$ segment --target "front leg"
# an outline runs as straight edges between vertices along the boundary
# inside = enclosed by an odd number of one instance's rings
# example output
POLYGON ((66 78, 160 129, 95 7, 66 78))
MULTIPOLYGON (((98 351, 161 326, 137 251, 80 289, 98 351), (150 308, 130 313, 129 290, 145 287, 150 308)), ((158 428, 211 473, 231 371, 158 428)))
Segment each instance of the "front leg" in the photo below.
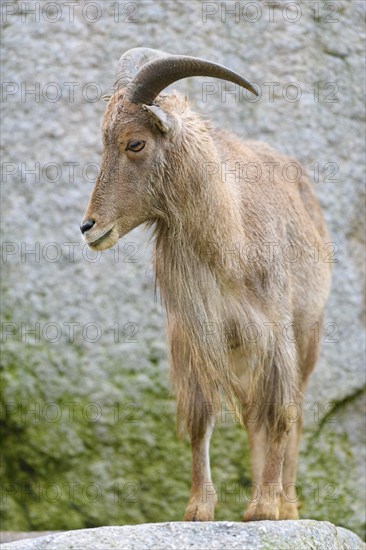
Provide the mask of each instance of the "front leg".
POLYGON ((215 490, 211 480, 209 450, 210 440, 214 424, 214 415, 206 413, 202 414, 200 410, 195 412, 199 415, 201 425, 195 428, 196 433, 191 433, 192 459, 192 482, 190 499, 184 515, 184 521, 214 521, 214 509, 217 502, 217 498, 215 490))
POLYGON ((269 438, 265 464, 260 483, 257 486, 256 498, 251 502, 243 517, 243 521, 275 520, 279 520, 282 491, 282 469, 284 457, 284 453, 287 440, 287 434, 285 432, 275 438, 269 438))
MULTIPOLYGON (((256 496, 250 504, 244 515, 244 521, 268 520, 276 520, 280 519, 283 490, 283 466, 286 446, 288 441, 288 434, 291 427, 293 410, 289 405, 295 403, 298 395, 298 372, 296 367, 297 353, 295 346, 286 342, 286 346, 277 346, 272 361, 266 365, 264 373, 265 383, 258 386, 254 402, 263 406, 257 410, 260 416, 256 418, 259 427, 264 426, 267 432, 266 452, 256 496)), ((251 428, 256 431, 256 425, 251 428)), ((251 460, 257 460, 254 456, 251 460)))
POLYGON ((171 374, 177 400, 177 417, 180 426, 187 428, 191 441, 192 457, 192 481, 190 499, 184 515, 184 521, 212 521, 214 517, 214 510, 217 500, 216 494, 211 479, 209 449, 210 440, 214 424, 214 415, 213 400, 208 390, 209 397, 205 397, 197 377, 198 368, 193 362, 193 352, 185 330, 173 320, 170 320, 169 329, 169 336, 171 351, 171 374))

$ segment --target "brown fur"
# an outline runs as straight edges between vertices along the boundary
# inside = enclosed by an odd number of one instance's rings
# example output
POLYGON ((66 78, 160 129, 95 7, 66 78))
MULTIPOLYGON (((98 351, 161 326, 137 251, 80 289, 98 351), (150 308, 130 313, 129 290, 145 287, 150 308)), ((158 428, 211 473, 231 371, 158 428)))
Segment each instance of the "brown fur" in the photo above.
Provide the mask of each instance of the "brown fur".
POLYGON ((89 243, 111 225, 111 233, 94 248, 108 248, 131 229, 144 222, 154 227, 155 237, 154 261, 157 281, 167 310, 172 378, 177 398, 177 415, 180 427, 187 426, 192 442, 193 464, 191 497, 185 519, 212 519, 216 498, 213 491, 204 501, 201 494, 204 484, 210 484, 208 448, 214 413, 220 404, 221 391, 248 429, 253 453, 253 477, 264 489, 273 483, 274 490, 268 496, 263 489, 260 499, 249 506, 245 519, 276 519, 297 516, 297 506, 284 502, 282 479, 290 485, 295 482, 297 453, 301 420, 292 423, 291 403, 301 407, 303 386, 315 364, 318 348, 311 327, 321 319, 330 284, 330 270, 321 251, 328 237, 321 212, 308 177, 303 172, 296 182, 285 181, 282 169, 292 160, 262 143, 241 141, 232 134, 214 129, 190 108, 188 101, 176 94, 160 95, 157 102, 171 130, 165 133, 141 105, 130 104, 119 91, 110 101, 103 121, 104 151, 101 170, 85 216, 97 222, 86 238, 89 243), (146 139, 146 145, 141 153, 125 152, 128 139, 146 139), (293 263, 283 251, 294 247, 299 259, 293 263), (260 167, 261 173, 256 178, 246 170, 247 164, 260 167), (319 262, 315 262, 313 247, 318 242, 320 254, 319 262), (248 327, 256 327, 257 339, 250 336, 248 327), (271 178, 267 163, 277 163, 271 178), (269 246, 277 253, 269 254, 269 246))

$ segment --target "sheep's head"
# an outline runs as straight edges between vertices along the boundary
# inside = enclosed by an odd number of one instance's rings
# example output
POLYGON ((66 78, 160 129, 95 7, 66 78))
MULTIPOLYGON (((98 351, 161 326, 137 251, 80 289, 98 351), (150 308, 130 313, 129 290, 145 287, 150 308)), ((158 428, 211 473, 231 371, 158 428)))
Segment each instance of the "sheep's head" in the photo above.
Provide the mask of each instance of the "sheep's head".
POLYGON ((236 73, 224 67, 201 59, 185 56, 175 56, 154 50, 142 48, 136 48, 125 53, 120 59, 116 73, 115 91, 109 100, 102 124, 104 148, 100 171, 88 206, 81 227, 84 238, 90 247, 101 250, 113 246, 118 239, 140 224, 152 221, 162 214, 158 196, 163 189, 164 178, 172 175, 164 172, 169 165, 169 156, 174 157, 174 145, 182 130, 181 115, 185 108, 185 102, 175 94, 159 96, 160 92, 173 82, 189 76, 214 76, 232 81, 256 93, 250 83, 236 73))

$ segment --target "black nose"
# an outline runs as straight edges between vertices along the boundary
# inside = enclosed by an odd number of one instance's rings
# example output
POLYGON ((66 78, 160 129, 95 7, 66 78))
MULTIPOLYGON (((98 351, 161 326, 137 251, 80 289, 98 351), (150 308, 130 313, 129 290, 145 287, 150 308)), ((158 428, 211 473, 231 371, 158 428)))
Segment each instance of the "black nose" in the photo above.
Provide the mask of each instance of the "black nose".
POLYGON ((81 224, 80 229, 83 234, 87 231, 92 228, 95 223, 95 221, 93 220, 86 220, 81 224))

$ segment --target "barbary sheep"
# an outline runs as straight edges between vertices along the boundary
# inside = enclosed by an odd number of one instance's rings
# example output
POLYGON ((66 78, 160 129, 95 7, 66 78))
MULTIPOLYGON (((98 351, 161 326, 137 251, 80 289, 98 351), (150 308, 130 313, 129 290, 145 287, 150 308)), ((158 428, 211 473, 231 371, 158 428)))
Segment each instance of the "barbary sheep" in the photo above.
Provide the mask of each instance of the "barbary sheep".
POLYGON ((264 143, 241 140, 228 132, 217 129, 192 110, 187 99, 176 93, 161 93, 167 86, 185 77, 208 76, 228 80, 256 94, 252 85, 238 74, 220 65, 198 58, 176 55, 144 48, 136 48, 126 52, 118 63, 114 93, 109 99, 102 126, 104 149, 100 171, 81 226, 84 239, 93 250, 107 249, 138 225, 145 223, 154 230, 154 262, 156 277, 167 312, 172 380, 176 395, 178 423, 189 431, 192 449, 192 489, 184 520, 213 520, 217 498, 210 475, 209 444, 215 416, 223 397, 233 408, 248 432, 251 452, 253 494, 243 520, 282 519, 299 518, 295 486, 297 457, 302 421, 301 409, 304 389, 318 358, 319 341, 314 327, 322 327, 323 311, 330 284, 330 265, 326 260, 327 233, 322 214, 309 179, 302 168, 296 181, 286 178, 287 168, 295 162, 264 143))

